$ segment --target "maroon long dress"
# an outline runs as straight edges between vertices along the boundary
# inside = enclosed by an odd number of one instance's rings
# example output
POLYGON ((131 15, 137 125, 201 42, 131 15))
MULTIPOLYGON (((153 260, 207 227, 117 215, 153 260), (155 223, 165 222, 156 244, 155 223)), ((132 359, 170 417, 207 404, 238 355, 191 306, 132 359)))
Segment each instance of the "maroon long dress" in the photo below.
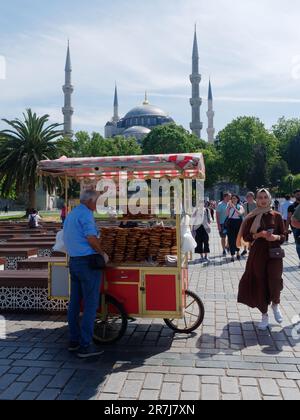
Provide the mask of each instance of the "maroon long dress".
POLYGON ((283 259, 271 259, 269 256, 269 247, 276 248, 285 243, 285 226, 281 214, 273 211, 264 215, 263 214, 261 227, 258 232, 263 230, 274 229, 274 235, 280 235, 281 240, 277 242, 269 242, 262 238, 255 241, 250 231, 254 218, 249 219, 246 223, 244 231, 243 239, 252 244, 245 272, 241 280, 239 287, 238 302, 246 305, 252 308, 258 308, 264 314, 268 313, 268 308, 271 303, 280 304, 280 296, 283 289, 283 259))

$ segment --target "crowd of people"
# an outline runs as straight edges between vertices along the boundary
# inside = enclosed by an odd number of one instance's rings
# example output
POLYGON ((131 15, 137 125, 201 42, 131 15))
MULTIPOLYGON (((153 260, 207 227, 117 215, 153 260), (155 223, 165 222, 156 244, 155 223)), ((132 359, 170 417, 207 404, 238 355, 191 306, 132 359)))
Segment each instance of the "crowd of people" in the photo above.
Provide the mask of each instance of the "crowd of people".
MULTIPOLYGON (((275 319, 280 324, 284 321, 280 307, 280 299, 283 288, 283 263, 285 252, 281 245, 289 242, 289 234, 293 234, 299 259, 299 269, 300 267, 300 190, 294 191, 294 199, 287 195, 283 203, 278 200, 273 201, 270 192, 266 189, 261 189, 255 194, 249 191, 243 203, 237 194, 225 193, 221 202, 216 206, 216 219, 224 257, 229 254, 233 263, 249 254, 245 272, 239 284, 238 302, 253 308, 258 308, 262 314, 262 320, 258 328, 265 331, 269 326, 269 316, 268 309, 271 304, 275 319)), ((209 262, 210 247, 209 243, 212 219, 211 211, 213 207, 212 202, 207 202, 205 206, 202 225, 194 228, 194 235, 197 245, 195 252, 200 254, 201 260, 209 262)))
MULTIPOLYGON (((200 258, 199 262, 210 262, 209 256, 210 254, 210 244, 211 224, 216 219, 217 225, 221 240, 223 258, 230 254, 231 261, 240 260, 248 254, 250 250, 250 244, 242 239, 240 243, 237 243, 239 233, 244 220, 257 209, 257 201, 255 193, 248 192, 244 201, 237 195, 227 192, 223 194, 223 200, 218 204, 213 201, 206 201, 203 216, 203 223, 199 226, 193 227, 194 236, 197 243, 196 254, 200 254, 200 258)), ((285 228, 285 242, 288 243, 291 234, 293 234, 299 259, 299 269, 300 267, 300 230, 292 225, 292 221, 297 209, 300 214, 300 190, 295 190, 293 200, 291 196, 287 195, 282 203, 278 200, 271 200, 271 209, 281 214, 285 228)))

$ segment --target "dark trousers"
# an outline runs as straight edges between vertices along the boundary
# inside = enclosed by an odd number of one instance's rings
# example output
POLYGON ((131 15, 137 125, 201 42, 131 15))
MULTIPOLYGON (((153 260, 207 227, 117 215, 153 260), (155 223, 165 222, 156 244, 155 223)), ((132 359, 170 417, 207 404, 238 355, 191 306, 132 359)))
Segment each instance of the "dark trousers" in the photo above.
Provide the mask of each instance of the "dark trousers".
POLYGON ((299 259, 300 259, 300 242, 298 242, 300 237, 300 229, 293 228, 293 232, 296 244, 296 248, 299 259))
POLYGON ((94 270, 89 267, 89 259, 85 257, 70 258, 71 290, 71 297, 68 310, 68 319, 70 334, 70 338, 72 342, 80 342, 81 346, 85 348, 89 346, 92 342, 96 315, 100 300, 100 290, 102 278, 102 272, 99 270, 94 270), (84 306, 83 318, 80 326, 79 320, 82 302, 84 306))
POLYGON ((228 229, 228 239, 231 255, 234 256, 237 252, 241 251, 239 250, 241 249, 237 248, 236 243, 239 231, 242 223, 242 219, 229 219, 228 224, 227 231, 228 229))
POLYGON ((197 230, 195 239, 197 243, 197 247, 195 251, 195 253, 201 254, 201 255, 210 253, 209 240, 209 236, 204 227, 202 226, 200 226, 197 230))

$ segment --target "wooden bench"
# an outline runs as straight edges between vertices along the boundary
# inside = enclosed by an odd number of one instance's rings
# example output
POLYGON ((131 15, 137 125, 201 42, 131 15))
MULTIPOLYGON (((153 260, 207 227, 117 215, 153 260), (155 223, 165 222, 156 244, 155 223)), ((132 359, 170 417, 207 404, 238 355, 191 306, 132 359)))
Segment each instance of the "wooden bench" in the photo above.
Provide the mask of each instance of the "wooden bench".
POLYGON ((29 244, 37 242, 42 243, 55 243, 55 237, 51 237, 45 236, 46 237, 41 237, 37 238, 33 237, 15 237, 7 239, 7 243, 12 243, 16 242, 21 243, 29 243, 29 244))
POLYGON ((18 262, 17 266, 18 270, 44 270, 48 269, 48 264, 51 263, 64 263, 66 262, 66 258, 62 257, 37 257, 39 258, 34 258, 28 259, 21 261, 18 262))
POLYGON ((0 287, 4 287, 7 288, 11 287, 22 288, 48 288, 48 270, 41 270, 27 271, 29 270, 11 271, 8 270, 0 272, 0 287))
POLYGON ((26 249, 30 248, 39 249, 50 249, 54 246, 55 242, 55 241, 46 242, 30 241, 30 243, 25 243, 14 241, 10 241, 12 242, 0 243, 0 250, 4 250, 7 248, 11 248, 26 249))
POLYGON ((0 249, 0 258, 4 258, 6 259, 5 266, 5 270, 17 270, 17 263, 22 260, 34 257, 37 257, 38 255, 39 250, 31 247, 23 248, 7 247, 7 244, 5 249, 0 249))

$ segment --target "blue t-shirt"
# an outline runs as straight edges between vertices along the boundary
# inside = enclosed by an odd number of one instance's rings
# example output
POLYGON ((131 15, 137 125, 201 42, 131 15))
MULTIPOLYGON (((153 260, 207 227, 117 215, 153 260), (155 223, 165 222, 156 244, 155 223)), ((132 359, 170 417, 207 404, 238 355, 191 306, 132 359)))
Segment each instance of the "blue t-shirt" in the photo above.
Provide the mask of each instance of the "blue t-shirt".
POLYGON ((227 217, 226 213, 228 204, 223 201, 221 202, 220 202, 217 208, 217 212, 219 216, 220 224, 224 224, 227 218, 227 217))
POLYGON ((95 221, 94 216, 92 211, 87 208, 84 204, 81 204, 73 210, 67 217, 65 221, 64 228, 64 241, 67 252, 70 257, 78 257, 91 255, 97 253, 90 245, 86 237, 93 236, 98 236, 99 234, 95 221))

